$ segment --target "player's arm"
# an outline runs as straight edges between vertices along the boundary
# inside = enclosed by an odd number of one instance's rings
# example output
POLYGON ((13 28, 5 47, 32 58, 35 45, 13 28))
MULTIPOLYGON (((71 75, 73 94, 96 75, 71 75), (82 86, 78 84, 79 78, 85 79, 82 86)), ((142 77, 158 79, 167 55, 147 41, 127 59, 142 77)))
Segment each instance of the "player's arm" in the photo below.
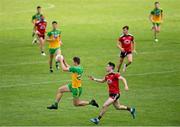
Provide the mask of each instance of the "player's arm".
POLYGON ((102 83, 106 82, 105 78, 101 79, 98 79, 92 76, 89 76, 89 79, 93 81, 100 82, 98 83, 102 83))
POLYGON ((125 87, 125 90, 128 91, 129 90, 126 79, 123 77, 121 76, 117 79, 122 80, 123 83, 125 87))
POLYGON ((63 59, 61 55, 60 61, 63 72, 64 71, 70 72, 69 71, 70 66, 65 62, 64 57, 63 59))
POLYGON ((56 40, 53 38, 51 39, 49 36, 45 39, 49 42, 52 42, 56 40))
POLYGON ((149 19, 152 23, 153 22, 152 18, 153 16, 150 12, 149 19))
POLYGON ((136 44, 134 40, 132 42, 132 49, 134 53, 138 53, 136 51, 136 44))
POLYGON ((119 40, 118 38, 117 41, 117 46, 123 53, 124 49, 123 50, 122 45, 120 41, 119 40))

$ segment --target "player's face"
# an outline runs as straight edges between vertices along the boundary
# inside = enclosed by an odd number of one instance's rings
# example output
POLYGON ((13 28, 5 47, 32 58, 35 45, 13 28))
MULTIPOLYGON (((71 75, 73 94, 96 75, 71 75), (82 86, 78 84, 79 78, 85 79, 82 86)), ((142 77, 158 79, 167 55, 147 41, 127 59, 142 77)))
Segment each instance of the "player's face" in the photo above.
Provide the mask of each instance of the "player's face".
POLYGON ((76 66, 78 66, 78 64, 74 61, 73 60, 73 65, 76 66))
POLYGON ((53 24, 52 25, 53 29, 57 29, 57 24, 55 23, 53 24))
POLYGON ((155 8, 159 8, 160 6, 160 4, 158 2, 156 5, 155 3, 155 8))
POLYGON ((37 11, 37 13, 41 13, 41 8, 38 8, 37 11))
POLYGON ((112 71, 112 67, 108 65, 106 67, 106 71, 109 72, 111 72, 112 71))
POLYGON ((123 29, 123 34, 127 35, 128 34, 128 30, 127 29, 123 29))

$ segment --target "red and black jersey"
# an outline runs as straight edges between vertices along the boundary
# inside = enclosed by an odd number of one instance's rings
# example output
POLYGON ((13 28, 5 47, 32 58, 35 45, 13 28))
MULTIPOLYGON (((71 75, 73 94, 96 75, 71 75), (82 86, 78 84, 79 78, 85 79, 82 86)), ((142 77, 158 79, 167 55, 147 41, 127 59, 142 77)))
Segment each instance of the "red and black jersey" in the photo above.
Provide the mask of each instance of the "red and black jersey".
POLYGON ((35 24, 37 28, 37 31, 42 35, 44 35, 46 31, 47 22, 43 21, 40 21, 35 24))
POLYGON ((134 39, 133 35, 130 34, 126 35, 122 34, 124 35, 121 35, 119 38, 120 43, 121 41, 122 48, 124 48, 125 52, 131 52, 132 50, 132 43, 134 43, 134 39))
POLYGON ((118 73, 110 73, 105 76, 105 81, 106 79, 109 89, 109 93, 112 94, 119 94, 120 93, 119 84, 119 80, 120 74, 118 73))

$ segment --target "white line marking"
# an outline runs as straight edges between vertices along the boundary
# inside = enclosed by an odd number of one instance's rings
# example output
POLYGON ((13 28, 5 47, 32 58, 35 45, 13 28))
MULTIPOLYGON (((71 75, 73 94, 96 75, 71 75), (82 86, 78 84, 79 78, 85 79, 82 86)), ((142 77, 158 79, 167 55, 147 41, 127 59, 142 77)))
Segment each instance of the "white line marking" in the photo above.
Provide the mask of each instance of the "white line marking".
MULTIPOLYGON (((41 64, 48 63, 48 61, 39 61, 37 62, 26 62, 20 63, 16 63, 12 64, 14 63, 10 64, 12 63, 6 64, 0 64, 0 67, 12 66, 25 65, 37 64, 41 64)), ((162 50, 164 51, 160 51, 146 52, 139 52, 138 55, 141 54, 139 55, 151 54, 160 53, 164 53, 169 52, 167 53, 171 52, 175 52, 177 51, 166 50, 162 50)), ((107 55, 110 56, 116 56, 116 55, 112 54, 114 55, 107 55)), ((119 57, 119 54, 117 55, 119 57)))
MULTIPOLYGON (((0 86, 0 90, 2 88, 7 88, 16 87, 25 86, 38 85, 42 84, 57 83, 69 82, 72 80, 64 79, 66 80, 54 81, 49 81, 43 82, 29 83, 30 84, 26 83, 28 84, 23 83, 23 84, 12 85, 8 85, 0 86)), ((143 76, 156 74, 160 75, 158 74, 165 74, 170 73, 179 72, 180 70, 168 70, 170 71, 165 71, 153 72, 141 73, 137 74, 139 73, 135 74, 129 74, 125 75, 128 77, 135 76, 143 76)), ((89 81, 87 78, 82 81, 89 81)))
MULTIPOLYGON (((34 10, 22 10, 20 11, 15 11, 8 13, 8 15, 11 14, 19 14, 31 12, 34 12, 34 10)), ((43 10, 54 8, 56 6, 53 4, 47 3, 47 5, 46 3, 47 7, 43 7, 43 10)), ((8 12, 4 12, 0 13, 0 15, 6 15, 7 13, 8 12)))

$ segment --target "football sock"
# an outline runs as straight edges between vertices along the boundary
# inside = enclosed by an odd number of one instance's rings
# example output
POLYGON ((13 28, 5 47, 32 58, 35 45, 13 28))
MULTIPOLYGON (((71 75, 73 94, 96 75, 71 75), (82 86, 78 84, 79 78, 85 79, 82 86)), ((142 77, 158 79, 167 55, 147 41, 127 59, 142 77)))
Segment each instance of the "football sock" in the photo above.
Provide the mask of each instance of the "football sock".
POLYGON ((98 116, 99 121, 102 117, 103 116, 98 116))
POLYGON ((131 108, 129 107, 126 108, 128 109, 126 110, 131 111, 131 108))

